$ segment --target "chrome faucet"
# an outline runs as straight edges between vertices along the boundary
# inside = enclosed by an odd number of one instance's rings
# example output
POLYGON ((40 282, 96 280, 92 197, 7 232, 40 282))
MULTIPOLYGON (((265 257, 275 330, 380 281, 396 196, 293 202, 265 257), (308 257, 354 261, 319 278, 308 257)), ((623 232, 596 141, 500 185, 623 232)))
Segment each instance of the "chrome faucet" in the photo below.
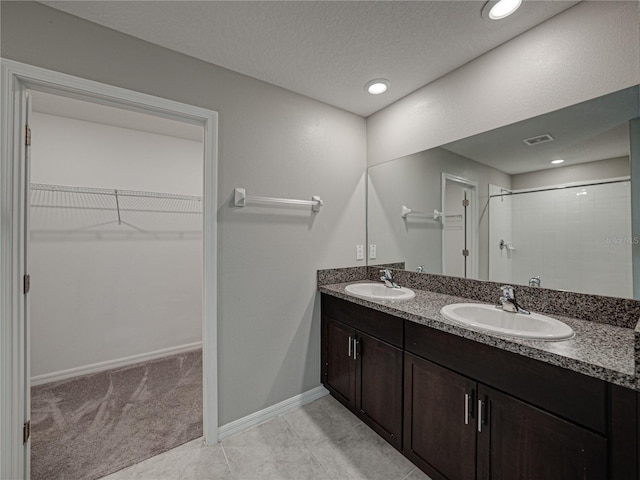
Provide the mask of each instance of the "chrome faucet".
POLYGON ((419 265, 417 268, 417 272, 420 273, 424 273, 424 267, 425 269, 424 265, 419 265))
POLYGON ((541 281, 540 276, 535 276, 529 279, 529 286, 532 287, 540 287, 541 285, 541 281))
POLYGON ((506 312, 527 314, 531 314, 528 310, 521 308, 516 299, 514 287, 510 285, 505 285, 500 287, 502 294, 496 307, 506 312))
POLYGON ((392 276, 391 270, 387 269, 380 270, 380 272, 383 273, 383 276, 379 278, 384 282, 387 287, 392 288, 399 288, 401 287, 397 284, 396 284, 392 276))

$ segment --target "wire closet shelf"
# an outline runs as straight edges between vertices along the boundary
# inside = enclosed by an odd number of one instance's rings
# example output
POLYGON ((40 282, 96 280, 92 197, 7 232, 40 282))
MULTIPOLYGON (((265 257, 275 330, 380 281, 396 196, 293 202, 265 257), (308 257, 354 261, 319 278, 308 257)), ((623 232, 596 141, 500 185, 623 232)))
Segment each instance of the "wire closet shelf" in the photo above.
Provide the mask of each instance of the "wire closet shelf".
POLYGON ((128 238, 140 236, 160 238, 182 238, 202 235, 202 196, 142 191, 71 186, 31 183, 31 234, 33 239, 41 235, 79 235, 103 238, 128 238))

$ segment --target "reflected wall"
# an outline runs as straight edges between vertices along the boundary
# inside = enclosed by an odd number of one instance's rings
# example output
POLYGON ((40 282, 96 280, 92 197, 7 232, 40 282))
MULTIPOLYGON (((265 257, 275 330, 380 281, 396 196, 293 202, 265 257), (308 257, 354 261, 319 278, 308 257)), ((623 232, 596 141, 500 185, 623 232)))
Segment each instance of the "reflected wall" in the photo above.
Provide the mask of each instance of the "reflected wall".
POLYGON ((442 148, 436 148, 397 159, 368 169, 368 209, 367 213, 368 243, 376 246, 376 259, 369 259, 369 265, 405 262, 407 270, 415 270, 423 264, 425 273, 443 274, 442 219, 433 219, 433 210, 442 210, 441 185, 441 174, 446 173, 478 182, 477 195, 478 269, 480 279, 488 279, 488 184, 497 184, 507 188, 511 187, 510 176, 496 169, 479 163, 442 148), (402 205, 412 208, 413 214, 402 218, 402 205))
MULTIPOLYGON (((632 177, 638 175, 638 143, 631 131, 640 114, 640 95, 638 85, 520 122, 370 167, 368 171, 368 244, 376 246, 376 258, 369 257, 369 265, 404 262, 406 270, 448 275, 461 275, 448 269, 442 253, 453 250, 447 238, 447 218, 453 215, 445 201, 444 173, 461 177, 476 185, 474 237, 468 242, 478 267, 467 271, 467 278, 526 285, 532 277, 541 276, 542 287, 605 295, 634 298, 633 276, 640 277, 640 259, 634 271, 633 252, 640 220, 632 221, 633 198, 638 198, 637 190, 631 189, 632 177), (489 198, 502 193, 515 193, 495 201, 489 198), (501 239, 510 247, 497 251, 501 239), (602 185, 623 178, 627 183, 602 185), (565 160, 559 166, 550 162, 557 159, 565 160), (559 186, 566 190, 549 191, 559 186), (434 210, 443 214, 434 218, 434 210), (409 208, 411 215, 402 215, 409 208), (526 193, 532 190, 547 192, 526 193)), ((465 231, 469 232, 467 216, 465 231)))

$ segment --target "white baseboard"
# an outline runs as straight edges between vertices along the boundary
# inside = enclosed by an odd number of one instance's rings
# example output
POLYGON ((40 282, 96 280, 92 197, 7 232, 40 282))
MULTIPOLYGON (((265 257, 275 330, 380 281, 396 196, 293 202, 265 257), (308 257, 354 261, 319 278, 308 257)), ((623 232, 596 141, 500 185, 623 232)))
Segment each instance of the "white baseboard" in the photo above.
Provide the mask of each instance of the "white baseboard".
POLYGON ((103 371, 157 359, 167 356, 198 350, 202 348, 202 342, 194 342, 194 343, 167 348, 150 352, 97 363, 87 365, 31 377, 30 386, 35 386, 67 379, 78 376, 96 373, 103 371))
POLYGON ((218 432, 218 439, 220 440, 258 425, 276 416, 284 414, 291 410, 311 402, 329 394, 328 390, 321 386, 314 388, 259 411, 219 427, 218 432))

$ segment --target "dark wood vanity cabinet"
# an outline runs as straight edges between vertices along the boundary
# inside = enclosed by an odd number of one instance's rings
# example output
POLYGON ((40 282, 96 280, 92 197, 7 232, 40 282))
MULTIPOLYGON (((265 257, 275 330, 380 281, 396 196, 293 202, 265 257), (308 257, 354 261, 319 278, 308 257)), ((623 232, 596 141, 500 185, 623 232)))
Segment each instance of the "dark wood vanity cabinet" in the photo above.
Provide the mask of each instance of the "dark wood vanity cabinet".
POLYGON ((483 413, 478 430, 477 475, 478 480, 503 480, 521 478, 543 480, 571 479, 582 480, 607 479, 607 442, 606 438, 510 396, 481 385, 478 389, 479 400, 484 404, 480 408, 483 413))
POLYGON ((432 475, 439 474, 439 478, 454 479, 474 479, 476 470, 476 429, 474 403, 476 384, 469 379, 421 358, 407 353, 405 357, 405 367, 404 430, 403 451, 405 455, 423 470, 432 475))
POLYGON ((607 479, 607 442, 604 437, 466 377, 434 363, 407 353, 405 357, 405 401, 404 454, 435 479, 471 479, 486 480, 537 479, 541 480, 576 479, 607 479))
POLYGON ((401 449, 402 407, 402 382, 403 354, 401 341, 403 324, 401 320, 391 316, 372 314, 371 325, 366 325, 366 319, 358 316, 350 316, 348 306, 342 305, 341 313, 331 307, 340 307, 341 300, 328 297, 323 301, 322 330, 323 384, 335 397, 355 413, 377 433, 397 448, 401 449), (389 329, 389 322, 396 327, 389 329), (353 328, 360 325, 363 329, 353 328), (360 324, 364 319, 365 325, 360 324))
MULTIPOLYGON (((465 480, 469 478, 484 480, 530 479, 535 480, 603 479, 616 480, 635 479, 638 475, 637 434, 638 418, 635 392, 579 373, 410 322, 405 323, 405 371, 404 454, 435 480, 465 480), (419 439, 424 425, 419 419, 427 408, 437 409, 443 416, 454 419, 449 428, 464 438, 469 435, 469 424, 475 429, 475 453, 466 454, 459 462, 475 462, 476 475, 470 477, 455 471, 444 460, 443 452, 428 450, 419 439), (427 389, 442 389, 446 378, 450 383, 454 377, 456 384, 461 385, 444 406, 426 406, 423 398, 427 389), (473 397, 468 404, 466 395, 470 390, 473 397), (410 378, 410 367, 419 372, 410 378)), ((453 441, 435 429, 433 443, 453 441)))
POLYGON ((565 369, 408 321, 322 294, 322 380, 331 393, 435 480, 630 480, 638 478, 640 398, 635 391, 565 369))
POLYGON ((340 322, 335 321, 329 318, 323 318, 323 330, 324 336, 323 351, 325 355, 323 378, 325 386, 338 399, 351 410, 355 410, 356 372, 356 362, 352 351, 355 337, 355 330, 340 322))

